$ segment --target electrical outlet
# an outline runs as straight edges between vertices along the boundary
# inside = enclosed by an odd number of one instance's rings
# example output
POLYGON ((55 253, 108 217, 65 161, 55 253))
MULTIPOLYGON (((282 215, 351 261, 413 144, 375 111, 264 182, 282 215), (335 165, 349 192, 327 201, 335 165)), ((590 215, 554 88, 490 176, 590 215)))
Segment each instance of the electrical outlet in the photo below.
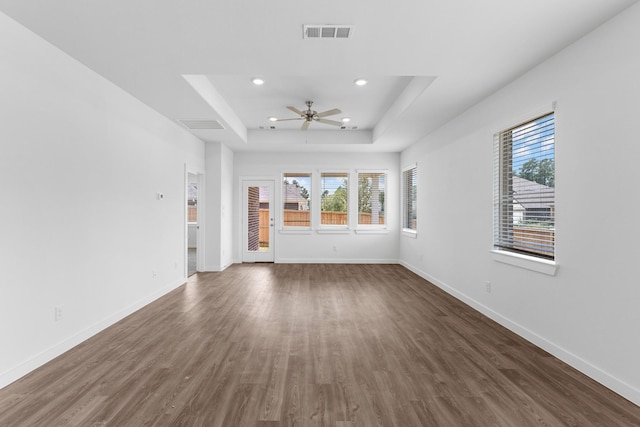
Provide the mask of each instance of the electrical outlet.
POLYGON ((333 251, 336 252, 337 252, 337 247, 335 246, 333 246, 333 251))
POLYGON ((63 307, 61 306, 55 306, 54 309, 54 317, 55 321, 59 321, 63 319, 63 307))
POLYGON ((154 279, 157 278, 157 272, 156 270, 152 270, 152 276, 154 279))
POLYGON ((491 293, 492 291, 492 285, 490 281, 486 281, 485 284, 485 288, 487 293, 491 293))

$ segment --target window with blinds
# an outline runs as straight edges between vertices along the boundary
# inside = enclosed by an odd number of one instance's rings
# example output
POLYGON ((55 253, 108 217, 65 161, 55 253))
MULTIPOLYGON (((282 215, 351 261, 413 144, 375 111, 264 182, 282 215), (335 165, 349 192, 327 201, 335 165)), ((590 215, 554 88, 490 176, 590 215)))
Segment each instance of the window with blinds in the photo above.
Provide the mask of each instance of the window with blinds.
POLYGON ((284 227, 311 227, 311 173, 284 173, 282 182, 283 224, 284 227))
POLYGON ((554 259, 555 255, 555 129, 554 114, 550 113, 502 132, 495 135, 494 206, 494 244, 496 248, 525 254, 547 259, 554 259))
POLYGON ((385 202, 387 175, 386 172, 364 171, 358 171, 358 226, 375 227, 380 227, 385 226, 385 202))
POLYGON ((348 172, 321 172, 320 193, 321 225, 339 225, 348 226, 348 180, 349 176, 348 172))
POLYGON ((402 173, 402 228, 408 230, 417 230, 417 165, 414 164, 404 169, 402 173))

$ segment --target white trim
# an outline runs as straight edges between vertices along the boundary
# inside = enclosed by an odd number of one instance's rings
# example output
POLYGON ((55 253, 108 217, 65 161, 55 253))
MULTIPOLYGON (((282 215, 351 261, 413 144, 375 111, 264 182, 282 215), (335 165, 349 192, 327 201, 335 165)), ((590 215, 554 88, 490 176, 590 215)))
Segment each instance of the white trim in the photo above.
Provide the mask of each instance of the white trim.
MULTIPOLYGON (((319 174, 318 182, 317 197, 315 202, 318 207, 318 233, 321 233, 320 229, 326 229, 337 228, 348 229, 351 224, 352 218, 350 210, 353 203, 351 192, 353 185, 353 177, 351 171, 348 169, 318 169, 318 176, 319 174), (342 225, 322 224, 322 196, 323 174, 327 174, 346 175, 347 183, 347 209, 346 213, 347 217, 347 225, 342 225)), ((357 187, 357 179, 356 181, 356 189, 357 187)), ((333 234, 339 234, 338 232, 333 234)))
POLYGON ((407 203, 406 205, 407 200, 404 199, 405 195, 405 184, 404 173, 412 169, 415 169, 415 176, 416 188, 418 185, 419 178, 418 174, 419 172, 417 166, 418 166, 417 162, 402 168, 400 176, 400 215, 400 226, 402 227, 402 231, 404 235, 415 238, 417 237, 417 206, 418 197, 417 190, 415 195, 416 201, 416 228, 412 229, 404 227, 404 220, 406 213, 407 203), (415 231, 416 235, 413 236, 408 233, 415 231))
POLYGON ((313 233, 313 231, 310 227, 308 228, 298 228, 288 227, 285 229, 281 228, 278 230, 279 234, 292 234, 305 235, 309 235, 313 233))
POLYGON ((555 113, 556 107, 556 101, 552 101, 552 102, 529 109, 528 108, 525 112, 521 111, 512 115, 507 119, 503 120, 499 126, 496 126, 496 130, 491 133, 495 136, 507 130, 511 129, 525 123, 535 120, 536 117, 540 117, 548 114, 555 113))
POLYGON ((358 228, 354 230, 356 234, 364 234, 362 235, 371 234, 389 234, 389 230, 386 228, 372 228, 370 229, 358 228))
POLYGON ((536 257, 498 249, 495 249, 490 251, 493 260, 502 263, 526 269, 553 276, 555 275, 558 266, 555 261, 540 258, 536 257))
MULTIPOLYGON (((554 114, 554 121, 556 112, 556 100, 550 103, 530 109, 525 113, 514 114, 510 119, 503 121, 504 124, 499 127, 499 129, 493 132, 493 197, 493 232, 492 239, 496 245, 502 226, 502 219, 499 219, 499 209, 501 195, 499 182, 502 178, 502 171, 504 166, 502 163, 502 150, 501 135, 509 130, 547 115, 554 114)), ((492 258, 496 261, 553 276, 555 275, 557 264, 553 261, 533 256, 529 256, 503 250, 495 249, 492 252, 492 258)), ((554 252, 555 254, 556 243, 554 241, 554 252)), ((554 129, 554 140, 557 139, 554 129)), ((554 196, 554 204, 556 199, 554 196)))
POLYGON ((363 264, 399 264, 399 260, 395 259, 355 259, 333 258, 326 259, 318 258, 301 259, 283 258, 276 259, 276 263, 291 264, 363 264))
POLYGON ((316 192, 314 185, 315 179, 313 170, 303 168, 299 169, 294 169, 294 171, 289 171, 290 169, 280 171, 279 184, 276 179, 275 192, 277 196, 274 202, 278 211, 280 217, 277 223, 279 226, 279 232, 282 234, 311 234, 316 208, 312 206, 316 203, 313 199, 316 192), (286 195, 282 192, 284 184, 285 174, 308 175, 309 181, 309 186, 308 190, 310 193, 308 201, 310 204, 308 212, 309 212, 309 222, 310 226, 286 226, 284 223, 284 199, 286 195), (301 230, 308 230, 308 233, 297 233, 301 230))
POLYGON ((276 181, 272 179, 266 180, 245 179, 241 183, 241 194, 242 224, 241 228, 242 232, 242 245, 241 254, 243 262, 274 262, 276 249, 275 228, 275 224, 278 220, 275 209, 271 207, 276 205, 275 184, 276 181), (247 199, 249 187, 255 186, 262 187, 266 186, 270 188, 269 201, 270 224, 269 229, 269 245, 266 251, 252 251, 248 250, 248 204, 247 199))
POLYGON ((221 272, 235 263, 241 263, 241 261, 239 262, 234 260, 234 261, 226 265, 222 265, 205 266, 204 272, 221 272))
POLYGON ((388 175, 389 171, 389 169, 357 169, 355 170, 356 174, 365 173, 383 173, 387 175, 388 175))
POLYGON ((354 197, 358 202, 354 204, 353 208, 355 221, 355 226, 357 230, 371 229, 382 230, 386 230, 388 226, 385 218, 385 224, 359 224, 360 217, 359 206, 359 175, 362 174, 384 174, 384 187, 383 191, 385 196, 382 206, 382 212, 384 212, 385 216, 388 209, 388 204, 387 200, 389 193, 389 187, 388 183, 389 179, 389 169, 356 169, 354 182, 356 183, 354 190, 354 197))
POLYGON ((58 343, 21 363, 1 373, 0 374, 0 389, 8 385, 34 370, 95 335, 112 325, 177 288, 186 282, 187 278, 179 278, 170 283, 165 286, 128 306, 114 313, 86 328, 64 339, 58 343))
POLYGON ((410 229, 406 228, 402 228, 402 234, 403 236, 416 239, 417 237, 417 230, 410 229))
POLYGON ((408 170, 415 168, 417 169, 417 162, 414 163, 406 166, 401 169, 401 176, 402 174, 402 173, 408 170))
POLYGON ((544 350, 623 397, 640 406, 640 390, 589 362, 510 319, 500 314, 476 300, 459 291, 429 274, 401 260, 400 264, 443 290, 478 311, 540 348, 544 350))
POLYGON ((352 230, 349 229, 342 226, 341 226, 334 228, 330 228, 327 226, 323 227, 316 230, 316 233, 321 234, 351 234, 352 230))

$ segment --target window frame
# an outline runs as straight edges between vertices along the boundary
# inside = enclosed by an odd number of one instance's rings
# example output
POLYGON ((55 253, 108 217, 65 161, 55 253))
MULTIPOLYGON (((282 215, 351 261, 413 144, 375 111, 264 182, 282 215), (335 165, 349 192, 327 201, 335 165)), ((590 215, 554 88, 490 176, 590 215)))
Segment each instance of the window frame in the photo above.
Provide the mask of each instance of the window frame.
POLYGON ((295 232, 297 231, 306 232, 312 231, 314 210, 313 198, 314 192, 313 190, 314 178, 312 171, 303 171, 299 170, 295 172, 281 172, 280 189, 280 200, 279 207, 281 214, 281 224, 280 231, 287 232, 295 232), (307 189, 309 196, 307 199, 308 209, 305 211, 309 212, 309 225, 287 225, 285 222, 286 217, 285 212, 286 191, 284 189, 284 182, 287 177, 291 178, 302 177, 309 178, 309 187, 307 189))
POLYGON ((351 191, 351 173, 349 170, 341 169, 324 169, 319 171, 318 188, 317 192, 318 214, 318 230, 347 230, 350 228, 351 220, 351 216, 350 212, 351 208, 351 202, 352 198, 350 193, 351 191), (322 202, 323 184, 324 180, 323 179, 325 175, 338 175, 343 178, 346 178, 347 182, 346 195, 346 211, 345 209, 346 220, 346 224, 324 224, 322 216, 323 212, 322 202))
POLYGON ((418 227, 417 228, 418 210, 417 198, 418 190, 418 163, 413 163, 402 168, 401 173, 401 228, 404 235, 411 237, 417 237, 418 227), (408 176, 404 175, 413 171, 412 175, 415 189, 411 198, 409 201, 409 194, 410 190, 407 187, 408 176), (411 227, 409 216, 413 211, 415 224, 411 227), (416 206, 411 207, 410 208, 409 203, 416 206))
POLYGON ((385 169, 360 169, 355 171, 357 187, 355 190, 356 199, 358 202, 358 206, 355 206, 356 218, 356 230, 384 230, 388 229, 388 217, 387 213, 388 197, 388 187, 389 171, 385 169), (381 189, 379 189, 384 195, 384 199, 380 210, 383 214, 384 222, 383 224, 370 224, 360 223, 360 208, 359 204, 360 198, 360 174, 366 175, 367 174, 380 174, 384 176, 384 183, 381 189))
MULTIPOLYGON (((513 205, 516 200, 513 179, 515 175, 513 169, 513 141, 511 137, 505 135, 524 126, 530 125, 535 126, 536 122, 552 115, 553 125, 553 150, 554 178, 555 176, 555 145, 557 137, 556 128, 557 116, 554 103, 552 108, 542 108, 509 125, 494 133, 493 139, 494 161, 494 187, 493 238, 493 260, 548 274, 555 275, 556 247, 555 207, 557 198, 555 194, 555 181, 552 188, 554 189, 551 203, 545 199, 552 197, 539 195, 540 199, 552 206, 549 218, 554 222, 545 229, 552 230, 552 244, 551 255, 544 254, 542 250, 530 250, 519 248, 513 237, 506 236, 503 234, 514 227, 513 205), (504 154, 507 148, 511 154, 504 154), (504 172, 509 168, 509 173, 504 172), (504 146, 508 143, 509 147, 504 146)), ((539 161, 549 157, 541 154, 531 158, 539 161)), ((522 218, 526 220, 527 209, 523 206, 522 218)), ((531 181, 532 184, 547 188, 548 186, 531 181)), ((542 137, 544 131, 536 133, 536 137, 542 137)), ((520 160, 527 159, 521 155, 520 160)), ((541 188, 538 193, 543 193, 541 188)))

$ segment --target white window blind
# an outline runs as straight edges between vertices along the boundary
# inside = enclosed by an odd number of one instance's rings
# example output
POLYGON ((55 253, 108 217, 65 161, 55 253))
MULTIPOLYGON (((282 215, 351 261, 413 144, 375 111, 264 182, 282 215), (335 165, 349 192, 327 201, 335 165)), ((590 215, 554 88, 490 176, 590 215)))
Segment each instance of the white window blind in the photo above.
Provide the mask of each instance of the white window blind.
POLYGON ((283 207, 283 227, 311 227, 311 217, 310 213, 311 207, 311 173, 283 173, 282 199, 283 207))
POLYGON ((403 170, 402 175, 402 225, 404 229, 417 230, 417 165, 413 165, 403 170))
POLYGON ((358 225, 371 226, 381 226, 385 225, 385 206, 386 184, 387 180, 386 176, 386 172, 358 172, 358 225))
POLYGON ((348 225, 348 178, 349 174, 346 172, 322 172, 321 177, 321 225, 348 225))
POLYGON ((497 248, 553 260, 555 256, 555 129, 554 114, 551 113, 499 133, 495 136, 494 207, 494 244, 497 248))

